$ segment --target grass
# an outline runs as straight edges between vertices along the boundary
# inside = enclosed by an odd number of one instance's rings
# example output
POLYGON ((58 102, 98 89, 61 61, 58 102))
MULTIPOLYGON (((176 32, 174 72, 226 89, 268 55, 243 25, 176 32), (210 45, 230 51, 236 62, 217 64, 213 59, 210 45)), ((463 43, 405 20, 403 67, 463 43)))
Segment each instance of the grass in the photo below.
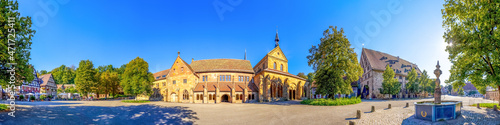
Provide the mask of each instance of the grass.
POLYGON ((310 99, 304 100, 301 102, 299 103, 304 104, 310 105, 325 106, 330 106, 347 105, 356 104, 361 103, 361 101, 360 97, 355 97, 357 98, 338 98, 334 100, 332 99, 310 99))
MULTIPOLYGON (((493 108, 494 105, 497 105, 497 108, 500 108, 499 104, 497 103, 480 103, 480 107, 493 108)), ((477 104, 473 104, 472 106, 477 106, 477 104)))
POLYGON ((146 103, 151 101, 145 100, 122 100, 122 102, 129 103, 146 103))
POLYGON ((4 111, 9 109, 8 108, 7 105, 3 104, 0 104, 0 111, 4 111))

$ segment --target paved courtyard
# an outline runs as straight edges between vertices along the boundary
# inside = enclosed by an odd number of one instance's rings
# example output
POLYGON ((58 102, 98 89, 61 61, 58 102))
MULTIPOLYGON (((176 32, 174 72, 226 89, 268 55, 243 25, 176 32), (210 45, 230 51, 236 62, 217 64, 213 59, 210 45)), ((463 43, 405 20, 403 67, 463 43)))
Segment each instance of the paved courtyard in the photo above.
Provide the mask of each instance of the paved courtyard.
MULTIPOLYGON (((18 107, 14 118, 7 115, 7 112, 0 112, 0 124, 4 125, 19 124, 68 124, 72 125, 85 124, 196 124, 346 124, 349 120, 354 121, 358 124, 428 124, 431 122, 421 121, 413 118, 413 102, 425 100, 432 100, 432 98, 425 99, 395 100, 385 101, 387 100, 363 100, 363 103, 346 106, 318 106, 302 105, 297 101, 280 102, 274 103, 230 104, 226 103, 218 104, 186 104, 159 102, 154 102, 139 104, 123 103, 117 100, 113 101, 62 101, 40 102, 16 102, 18 107), (361 119, 353 119, 357 110, 361 110, 363 114, 361 119), (373 113, 369 112, 372 105, 376 107, 377 112, 373 113), (388 104, 392 105, 392 109, 384 110, 388 104), (405 108, 406 101, 410 103, 410 107, 405 108)), ((497 114, 489 109, 478 109, 467 105, 480 102, 492 102, 478 98, 446 96, 442 100, 460 100, 464 102, 463 115, 458 120, 434 123, 435 124, 500 124, 500 114, 497 114)))

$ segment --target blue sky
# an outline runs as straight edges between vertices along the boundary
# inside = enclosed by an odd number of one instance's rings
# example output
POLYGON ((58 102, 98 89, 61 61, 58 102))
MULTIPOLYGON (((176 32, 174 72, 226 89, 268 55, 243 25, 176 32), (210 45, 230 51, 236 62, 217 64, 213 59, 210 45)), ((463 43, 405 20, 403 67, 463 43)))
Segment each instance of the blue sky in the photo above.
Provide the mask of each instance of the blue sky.
POLYGON ((87 59, 93 61, 95 66, 111 64, 118 67, 139 56, 148 62, 152 73, 170 68, 179 50, 183 59, 189 63, 192 57, 196 60, 203 59, 226 58, 243 59, 246 48, 247 58, 254 66, 268 52, 274 48, 274 39, 277 28, 279 33, 281 47, 288 59, 290 73, 295 74, 302 72, 313 72, 312 68, 308 66, 306 57, 311 46, 319 44, 322 32, 330 26, 336 26, 345 30, 345 34, 360 57, 362 46, 394 55, 417 64, 420 68, 431 72, 435 69, 436 61, 439 60, 443 71, 442 80, 448 79, 450 66, 445 49, 446 44, 442 38, 443 34, 441 9, 444 1, 436 0, 402 1, 311 1, 307 2, 299 1, 284 1, 242 0, 231 3, 225 0, 189 1, 160 0, 154 1, 103 1, 91 0, 87 1, 67 0, 31 0, 27 1, 19 1, 20 11, 23 16, 31 16, 34 23, 33 28, 37 30, 33 42, 30 63, 35 65, 36 70, 51 70, 63 64, 69 66, 73 65, 78 66, 79 61, 87 59), (218 12, 217 7, 226 11, 218 12))

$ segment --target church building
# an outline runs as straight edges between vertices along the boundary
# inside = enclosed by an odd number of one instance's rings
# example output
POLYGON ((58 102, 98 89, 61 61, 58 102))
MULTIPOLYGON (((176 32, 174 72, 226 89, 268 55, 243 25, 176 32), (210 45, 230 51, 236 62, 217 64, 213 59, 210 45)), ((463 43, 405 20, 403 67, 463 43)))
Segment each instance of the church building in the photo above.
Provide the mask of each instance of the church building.
POLYGON ((232 103, 236 103, 278 101, 299 99, 305 96, 303 89, 306 80, 293 74, 288 73, 288 61, 280 48, 278 44, 278 34, 276 34, 276 43, 275 48, 268 53, 256 66, 252 67, 250 61, 245 59, 216 59, 194 60, 193 58, 190 65, 182 59, 179 51, 177 57, 170 69, 154 73, 155 81, 153 84, 153 93, 151 98, 162 100, 166 102, 187 103, 219 103, 223 102, 232 103))

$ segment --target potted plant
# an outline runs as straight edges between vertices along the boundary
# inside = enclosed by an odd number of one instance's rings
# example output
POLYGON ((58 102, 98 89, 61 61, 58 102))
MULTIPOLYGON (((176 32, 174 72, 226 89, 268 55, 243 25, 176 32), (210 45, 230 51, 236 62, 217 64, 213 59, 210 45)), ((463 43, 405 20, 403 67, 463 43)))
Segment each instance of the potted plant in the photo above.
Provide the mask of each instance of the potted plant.
POLYGON ((24 96, 22 95, 20 95, 19 98, 22 102, 24 98, 24 96))
POLYGON ((41 101, 44 101, 46 97, 45 95, 41 95, 40 97, 41 101))
POLYGON ((35 98, 34 96, 30 96, 31 103, 32 102, 34 102, 35 98))
POLYGON ((52 97, 52 95, 48 95, 48 101, 51 101, 52 97))

